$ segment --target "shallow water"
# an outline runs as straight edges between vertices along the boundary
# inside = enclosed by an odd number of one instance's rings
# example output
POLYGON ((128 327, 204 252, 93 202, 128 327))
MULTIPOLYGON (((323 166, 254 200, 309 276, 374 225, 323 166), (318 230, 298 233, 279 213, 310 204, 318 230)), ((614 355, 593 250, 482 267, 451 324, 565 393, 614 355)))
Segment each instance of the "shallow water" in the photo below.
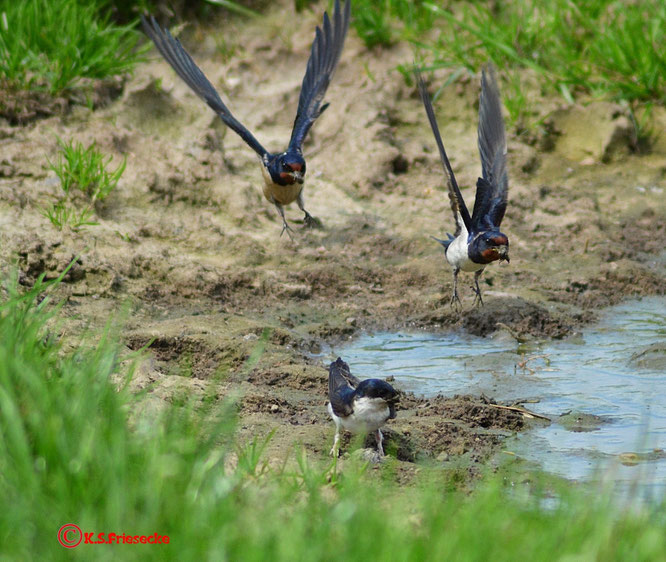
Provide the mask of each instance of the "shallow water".
POLYGON ((485 394, 501 401, 521 399, 535 402, 525 404, 528 409, 548 416, 554 422, 522 434, 506 447, 525 459, 539 463, 547 471, 572 479, 588 480, 598 478, 615 481, 621 488, 652 496, 663 496, 666 489, 666 454, 653 451, 666 448, 666 373, 656 366, 638 366, 631 355, 652 344, 666 342, 666 298, 650 297, 613 307, 603 311, 600 322, 565 340, 520 344, 503 334, 494 339, 474 337, 465 334, 383 333, 362 336, 338 351, 359 378, 395 376, 397 386, 423 396, 460 393, 485 394), (589 427, 566 428, 559 416, 569 411, 601 416, 589 427), (639 461, 629 467, 623 462, 639 461))

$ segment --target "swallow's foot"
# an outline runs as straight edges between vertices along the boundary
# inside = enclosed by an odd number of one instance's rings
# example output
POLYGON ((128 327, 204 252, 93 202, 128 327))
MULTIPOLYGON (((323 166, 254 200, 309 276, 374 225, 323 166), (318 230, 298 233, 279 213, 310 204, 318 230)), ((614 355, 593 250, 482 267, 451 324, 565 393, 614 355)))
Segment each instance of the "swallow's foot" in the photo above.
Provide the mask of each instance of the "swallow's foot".
POLYGON ((280 237, 286 232, 292 242, 293 242, 293 236, 292 234, 293 230, 288 224, 285 220, 283 223, 283 227, 281 232, 280 237))
POLYGON ((462 304, 459 298, 457 291, 454 291, 451 298, 450 303, 451 308, 455 309, 458 312, 462 311, 462 304))
POLYGON ((319 219, 314 217, 305 210, 305 215, 303 220, 304 224, 304 228, 313 228, 319 229, 323 228, 323 223, 319 219))
POLYGON ((474 306, 482 306, 484 305, 479 284, 479 280, 482 270, 475 273, 474 284, 473 289, 475 293, 474 306))
POLYGON ((339 432, 336 432, 333 445, 329 453, 331 457, 338 458, 339 454, 339 448, 340 436, 339 432))

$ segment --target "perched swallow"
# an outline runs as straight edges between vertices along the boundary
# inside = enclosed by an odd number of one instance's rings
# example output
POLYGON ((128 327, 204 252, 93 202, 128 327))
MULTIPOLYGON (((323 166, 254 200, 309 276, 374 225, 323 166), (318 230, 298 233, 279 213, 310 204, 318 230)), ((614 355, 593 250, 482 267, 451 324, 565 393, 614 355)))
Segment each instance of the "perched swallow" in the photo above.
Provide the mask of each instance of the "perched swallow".
POLYGON ((316 27, 315 35, 301 88, 298 107, 289 144, 285 152, 269 153, 243 125, 234 117, 210 82, 182 46, 179 40, 174 38, 169 31, 160 27, 152 16, 148 19, 141 15, 144 30, 162 55, 186 84, 215 111, 225 124, 238 134, 260 156, 265 184, 263 190, 265 198, 275 205, 283 221, 282 233, 292 231, 285 218, 283 206, 296 201, 300 209, 305 213, 304 222, 307 227, 315 226, 318 222, 304 209, 303 186, 306 164, 302 152, 302 143, 314 122, 328 106, 328 103, 321 104, 341 54, 350 19, 350 0, 346 1, 343 11, 340 6, 340 1, 336 0, 332 22, 325 12, 322 27, 316 27))
POLYGON ((447 233, 448 239, 442 240, 432 237, 444 247, 446 259, 453 268, 453 292, 450 305, 461 304, 457 290, 457 279, 460 271, 475 272, 475 302, 483 303, 478 281, 486 265, 496 260, 509 262, 509 238, 499 230, 507 205, 508 179, 506 159, 507 148, 498 87, 493 67, 489 66, 482 74, 479 110, 478 143, 482 167, 482 177, 478 178, 475 202, 471 217, 463 199, 445 150, 425 83, 417 71, 416 76, 421 97, 436 141, 447 180, 450 203, 457 226, 454 236, 447 233))
POLYGON ((395 405, 399 400, 398 392, 386 381, 378 379, 368 379, 361 381, 350 373, 349 365, 339 358, 329 366, 329 396, 328 411, 336 425, 336 430, 333 447, 329 453, 333 456, 337 456, 341 427, 353 433, 365 433, 376 432, 378 451, 380 456, 384 456, 383 443, 383 437, 380 429, 388 419, 392 419, 396 417, 395 405))

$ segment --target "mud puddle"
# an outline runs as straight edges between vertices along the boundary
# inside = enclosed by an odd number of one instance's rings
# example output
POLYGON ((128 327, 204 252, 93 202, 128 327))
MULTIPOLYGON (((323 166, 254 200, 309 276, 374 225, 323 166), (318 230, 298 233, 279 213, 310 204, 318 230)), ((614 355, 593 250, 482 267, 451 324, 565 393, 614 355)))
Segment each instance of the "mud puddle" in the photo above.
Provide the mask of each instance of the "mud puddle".
POLYGON ((638 491, 642 495, 663 497, 666 487, 666 404, 666 298, 650 297, 609 308, 601 314, 599 322, 566 339, 522 344, 501 333, 493 338, 481 338, 459 333, 436 335, 424 333, 382 333, 362 336, 346 346, 336 349, 353 367, 358 377, 393 376, 400 387, 426 397, 457 393, 486 394, 503 403, 520 402, 533 412, 545 415, 553 421, 534 424, 531 431, 522 432, 506 444, 509 451, 538 464, 548 471, 570 479, 614 481, 620 491, 638 491))

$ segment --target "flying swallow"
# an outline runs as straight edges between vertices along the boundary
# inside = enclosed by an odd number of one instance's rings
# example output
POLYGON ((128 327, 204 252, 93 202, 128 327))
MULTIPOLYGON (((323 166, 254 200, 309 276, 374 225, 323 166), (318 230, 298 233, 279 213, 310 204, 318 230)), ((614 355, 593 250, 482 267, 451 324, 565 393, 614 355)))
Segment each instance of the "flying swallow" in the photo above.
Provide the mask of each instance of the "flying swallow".
POLYGON ((434 239, 444 247, 446 259, 453 268, 453 292, 450 305, 461 304, 457 290, 457 279, 460 271, 475 272, 475 302, 483 303, 478 281, 485 267, 496 260, 509 262, 509 239, 499 228, 507 207, 508 178, 506 158, 507 148, 498 87, 493 67, 489 66, 482 74, 479 110, 478 143, 482 168, 482 177, 478 178, 475 201, 471 217, 463 199, 445 150, 439 131, 430 98, 421 75, 417 71, 416 76, 420 93, 439 151, 447 181, 450 203, 456 224, 455 235, 447 234, 447 240, 434 239))
POLYGON ((333 456, 337 456, 341 428, 354 433, 365 433, 376 432, 378 452, 380 456, 384 456, 383 443, 383 437, 380 429, 388 419, 396 418, 395 406, 399 399, 398 392, 386 381, 379 379, 368 379, 361 381, 351 374, 348 364, 339 358, 329 366, 329 402, 327 408, 336 426, 336 430, 333 447, 329 453, 333 456))
POLYGON ((263 192, 266 199, 275 205, 283 221, 282 235, 285 231, 290 235, 291 229, 286 220, 283 206, 295 201, 305 214, 304 223, 306 227, 316 226, 317 222, 304 207, 303 184, 306 171, 306 163, 302 153, 302 143, 314 122, 328 106, 328 103, 321 104, 341 54, 350 19, 350 0, 347 0, 342 11, 339 0, 335 0, 333 22, 325 12, 322 25, 315 28, 315 35, 301 88, 297 112, 289 144, 284 152, 270 153, 260 144, 250 131, 241 124, 222 101, 217 91, 182 46, 179 40, 174 38, 168 30, 160 27, 151 15, 148 19, 141 15, 143 28, 158 50, 185 83, 216 112, 223 122, 240 136, 258 155, 261 161, 264 180, 263 192))

